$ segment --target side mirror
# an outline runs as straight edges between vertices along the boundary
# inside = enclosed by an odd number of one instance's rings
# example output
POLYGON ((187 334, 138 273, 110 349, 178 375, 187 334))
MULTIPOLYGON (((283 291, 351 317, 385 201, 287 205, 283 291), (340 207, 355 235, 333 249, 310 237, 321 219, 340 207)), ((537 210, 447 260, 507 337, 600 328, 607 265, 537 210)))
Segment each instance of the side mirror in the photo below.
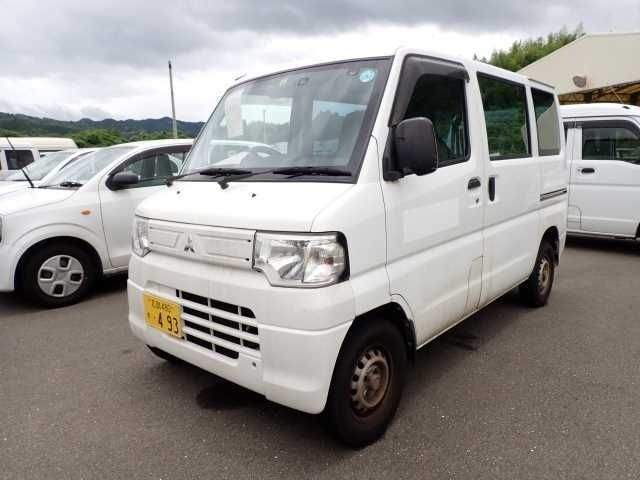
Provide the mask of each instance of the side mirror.
POLYGON ((128 186, 134 185, 140 182, 140 179, 138 175, 132 172, 122 171, 124 172, 119 172, 112 176, 109 181, 109 186, 113 189, 120 189, 124 188, 128 186))
POLYGON ((424 117, 404 119, 395 127, 393 140, 395 148, 396 158, 396 169, 403 173, 413 173, 419 176, 434 172, 438 167, 438 159, 437 142, 434 128, 432 122, 428 119, 424 117))

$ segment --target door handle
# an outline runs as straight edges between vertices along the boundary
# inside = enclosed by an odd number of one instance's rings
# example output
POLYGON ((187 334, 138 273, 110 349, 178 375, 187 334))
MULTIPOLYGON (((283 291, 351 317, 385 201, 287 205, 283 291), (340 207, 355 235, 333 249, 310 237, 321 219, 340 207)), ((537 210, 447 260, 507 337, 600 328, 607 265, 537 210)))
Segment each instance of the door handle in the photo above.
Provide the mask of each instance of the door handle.
POLYGON ((472 190, 480 187, 481 185, 481 180, 477 177, 473 177, 475 178, 471 178, 468 183, 468 190, 472 190))
POLYGON ((489 179, 488 188, 489 200, 494 202, 495 198, 495 177, 491 177, 489 179))
POLYGON ((583 174, 594 174, 596 169, 588 167, 586 168, 581 168, 580 171, 583 174))

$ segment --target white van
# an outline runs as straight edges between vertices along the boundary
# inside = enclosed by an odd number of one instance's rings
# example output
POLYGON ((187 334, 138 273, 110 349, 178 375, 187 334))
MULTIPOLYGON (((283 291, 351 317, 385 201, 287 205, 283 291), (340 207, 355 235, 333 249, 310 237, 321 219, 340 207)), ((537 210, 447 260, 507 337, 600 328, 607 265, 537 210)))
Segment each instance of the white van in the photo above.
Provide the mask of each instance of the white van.
POLYGON ((64 137, 19 137, 24 141, 32 144, 39 151, 40 155, 44 155, 53 152, 72 149, 78 149, 77 145, 73 139, 64 137))
POLYGON ((126 271, 130 257, 131 229, 135 209, 140 202, 159 190, 166 189, 165 180, 178 173, 191 146, 193 140, 156 140, 122 144, 97 150, 66 168, 62 169, 35 188, 25 188, 0 197, 0 292, 20 291, 31 301, 50 307, 69 305, 83 298, 101 275, 126 271))
POLYGON ((488 65, 412 49, 401 49, 387 56, 315 65, 242 81, 226 92, 195 143, 178 180, 137 208, 128 283, 130 326, 134 334, 165 360, 181 359, 266 396, 270 400, 309 413, 323 413, 337 437, 353 447, 371 443, 383 433, 398 406, 407 367, 417 349, 516 286, 529 306, 546 304, 566 237, 567 172, 556 97, 551 87, 488 65), (218 144, 233 140, 271 145, 271 149, 248 149, 230 165, 218 144))
POLYGON ((640 107, 627 105, 602 103, 592 104, 569 105, 561 107, 567 138, 567 156, 570 166, 568 229, 570 233, 594 236, 610 236, 633 239, 640 238, 640 107))
POLYGON ((4 172, 10 170, 18 170, 32 163, 40 157, 38 149, 29 141, 23 138, 14 138, 0 137, 0 172, 4 172))

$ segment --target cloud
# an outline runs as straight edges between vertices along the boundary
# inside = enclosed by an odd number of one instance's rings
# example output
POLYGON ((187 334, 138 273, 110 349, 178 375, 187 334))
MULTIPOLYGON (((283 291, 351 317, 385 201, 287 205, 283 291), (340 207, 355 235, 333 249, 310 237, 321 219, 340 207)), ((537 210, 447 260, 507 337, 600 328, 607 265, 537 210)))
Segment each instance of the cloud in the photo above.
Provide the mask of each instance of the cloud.
POLYGON ((106 2, 67 0, 60 2, 37 0, 4 0, 2 10, 4 22, 0 31, 3 65, 0 71, 0 91, 4 101, 15 108, 73 116, 110 114, 118 118, 167 114, 167 81, 166 60, 172 59, 175 66, 178 113, 184 118, 201 119, 207 116, 212 104, 232 78, 248 71, 273 69, 288 63, 309 63, 317 58, 349 56, 366 47, 384 48, 386 52, 401 44, 411 44, 464 56, 487 55, 495 48, 505 48, 516 39, 557 30, 564 25, 572 27, 583 21, 587 31, 631 30, 640 25, 640 6, 636 0, 619 0, 614 8, 599 0, 540 1, 524 3, 511 0, 392 0, 374 2, 362 0, 240 0, 228 1, 190 0, 113 0, 106 2))

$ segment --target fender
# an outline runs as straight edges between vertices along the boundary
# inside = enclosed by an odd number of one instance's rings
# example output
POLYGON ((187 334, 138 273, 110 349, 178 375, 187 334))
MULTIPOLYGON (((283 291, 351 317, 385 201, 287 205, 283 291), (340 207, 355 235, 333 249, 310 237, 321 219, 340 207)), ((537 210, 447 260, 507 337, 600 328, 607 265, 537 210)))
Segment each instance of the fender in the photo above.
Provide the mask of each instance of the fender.
POLYGON ((20 260, 26 251, 34 245, 44 240, 60 237, 72 237, 86 242, 94 248, 101 260, 103 271, 111 268, 110 262, 104 239, 104 238, 87 228, 76 224, 66 223, 61 223, 34 228, 30 230, 12 242, 12 247, 20 246, 12 250, 10 272, 11 278, 15 278, 17 266, 20 260))

